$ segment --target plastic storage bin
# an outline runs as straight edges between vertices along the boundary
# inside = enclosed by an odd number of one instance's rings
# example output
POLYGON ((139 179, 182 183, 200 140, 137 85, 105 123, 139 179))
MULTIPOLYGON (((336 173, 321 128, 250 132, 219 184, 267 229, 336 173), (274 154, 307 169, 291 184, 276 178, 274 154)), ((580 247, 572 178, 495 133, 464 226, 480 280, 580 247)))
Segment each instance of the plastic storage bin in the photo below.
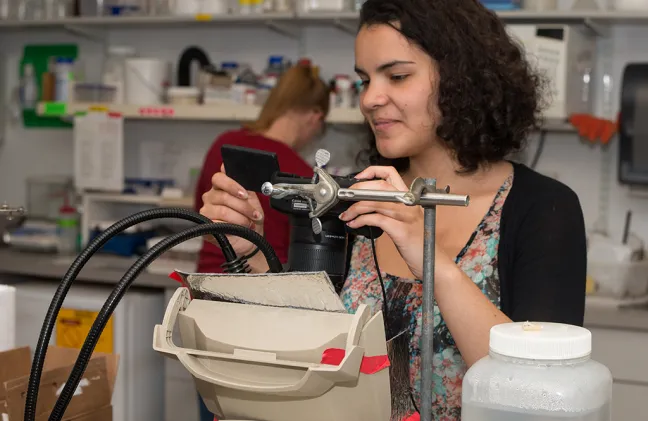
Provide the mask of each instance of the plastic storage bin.
POLYGON ((109 104, 114 103, 116 98, 117 88, 113 86, 89 83, 76 83, 74 86, 74 101, 80 103, 102 103, 109 104))
POLYGON ((648 294, 648 261, 630 262, 604 262, 588 261, 588 275, 592 278, 596 285, 596 295, 617 298, 632 298, 643 297, 648 294))
POLYGON ((462 421, 611 421, 612 375, 604 365, 590 359, 591 349, 591 334, 589 330, 579 327, 561 324, 524 322, 503 324, 492 327, 490 334, 490 355, 477 362, 469 369, 464 378, 462 392, 462 421))

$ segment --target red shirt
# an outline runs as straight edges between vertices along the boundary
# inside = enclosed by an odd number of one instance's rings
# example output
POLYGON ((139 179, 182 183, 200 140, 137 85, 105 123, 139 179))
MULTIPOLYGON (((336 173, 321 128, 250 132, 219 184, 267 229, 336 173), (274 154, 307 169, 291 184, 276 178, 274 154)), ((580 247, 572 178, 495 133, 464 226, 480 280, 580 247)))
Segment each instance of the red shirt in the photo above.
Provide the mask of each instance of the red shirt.
MULTIPOLYGON (((237 130, 224 133, 218 137, 207 153, 196 188, 194 206, 198 212, 203 205, 202 195, 212 188, 211 179, 215 173, 220 171, 222 163, 221 146, 227 144, 256 149, 276 153, 281 171, 306 177, 312 177, 313 173, 312 167, 301 158, 294 150, 279 142, 245 130, 237 130)), ((290 231, 288 216, 271 208, 269 202, 269 198, 257 192, 264 214, 264 235, 274 249, 282 263, 287 262, 290 231)), ((199 257, 197 270, 201 273, 219 273, 223 271, 221 267, 225 260, 220 248, 208 242, 204 241, 199 257)))

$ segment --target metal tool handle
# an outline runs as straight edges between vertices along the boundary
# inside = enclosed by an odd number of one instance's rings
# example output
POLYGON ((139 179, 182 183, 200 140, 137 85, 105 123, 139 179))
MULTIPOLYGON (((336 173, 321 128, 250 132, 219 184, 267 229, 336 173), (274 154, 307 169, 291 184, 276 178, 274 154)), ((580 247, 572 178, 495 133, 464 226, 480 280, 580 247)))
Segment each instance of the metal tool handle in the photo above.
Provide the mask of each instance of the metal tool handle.
POLYGON ((409 192, 384 191, 378 190, 339 189, 337 197, 341 200, 346 201, 367 201, 390 202, 396 202, 411 206, 415 205, 419 205, 423 207, 427 207, 439 205, 454 206, 468 206, 470 198, 466 195, 460 195, 445 193, 422 193, 417 203, 407 203, 407 196, 409 192))
POLYGON ((16 216, 20 216, 24 215, 25 211, 23 207, 13 207, 9 206, 6 202, 0 207, 0 216, 4 216, 6 219, 10 220, 14 218, 16 216))

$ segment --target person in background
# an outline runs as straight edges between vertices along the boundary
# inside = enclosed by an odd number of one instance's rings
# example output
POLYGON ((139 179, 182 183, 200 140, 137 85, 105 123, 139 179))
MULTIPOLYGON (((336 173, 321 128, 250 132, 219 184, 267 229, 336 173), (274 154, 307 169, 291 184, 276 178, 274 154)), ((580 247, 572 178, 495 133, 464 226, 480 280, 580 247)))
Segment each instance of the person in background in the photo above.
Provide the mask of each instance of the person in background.
MULTIPOLYGON (((222 172, 221 146, 227 144, 257 149, 276 153, 281 171, 308 177, 312 177, 312 167, 299 156, 298 151, 315 139, 323 130, 324 122, 329 110, 329 90, 325 82, 319 78, 310 66, 299 64, 285 71, 272 91, 264 105, 257 120, 241 129, 227 132, 218 137, 209 150, 204 161, 195 192, 195 210, 200 211, 203 206, 203 195, 211 189, 213 176, 222 172)), ((287 259, 287 254, 289 239, 289 224, 287 216, 270 208, 269 198, 261 195, 251 197, 262 211, 253 225, 268 240, 284 263, 287 259)), ((226 261, 219 247, 204 240, 198 263, 198 273, 213 273, 222 272, 221 265, 226 261)), ((212 215, 218 219, 229 220, 229 215, 212 215)), ((235 245, 239 240, 233 237, 229 240, 235 245)))
MULTIPOLYGON (((433 419, 460 420, 462 380, 468 368, 489 353, 489 330, 497 324, 530 320, 582 325, 584 320, 586 273, 586 235, 582 209, 577 195, 565 185, 506 158, 521 148, 540 120, 544 80, 532 70, 520 46, 510 38, 501 19, 477 0, 368 0, 361 6, 359 31, 355 41, 355 69, 363 84, 360 105, 371 129, 369 149, 370 166, 356 176, 361 181, 352 188, 405 191, 416 177, 435 178, 439 187, 449 185, 453 193, 470 195, 470 205, 464 208, 441 206, 437 209, 435 261, 434 362, 433 419)), ((366 201, 353 204, 341 217, 350 227, 377 226, 386 233, 374 242, 380 271, 374 261, 372 241, 360 236, 354 240, 347 279, 340 296, 351 313, 363 302, 376 311, 384 309, 388 337, 405 331, 409 338, 409 379, 413 404, 408 411, 415 412, 421 407, 421 357, 422 279, 424 256, 423 208, 366 201)), ((243 188, 222 173, 215 176, 206 192, 202 215, 244 225, 260 220, 253 215, 261 210, 250 198, 245 202, 236 197, 243 188)), ((258 253, 249 263, 256 273, 269 270, 264 257, 258 253)), ((252 247, 237 245, 237 253, 251 252, 252 247)))
MULTIPOLYGON (((211 189, 213 177, 219 178, 222 170, 221 146, 226 144, 256 149, 276 153, 281 171, 308 177, 313 175, 312 167, 299 156, 298 151, 308 144, 322 133, 329 110, 329 88, 310 65, 297 64, 284 72, 265 103, 257 120, 241 129, 227 132, 218 137, 208 151, 197 183, 194 206, 197 211, 202 211, 204 193, 211 189)), ((287 261, 290 233, 288 216, 270 208, 269 197, 250 195, 249 199, 259 211, 251 224, 246 224, 265 236, 276 252, 283 263, 287 261)), ((223 271, 221 265, 226 261, 219 247, 204 240, 198 259, 197 271, 201 273, 218 273, 223 271)), ((242 218, 237 218, 230 212, 223 208, 223 213, 211 214, 210 218, 237 223, 245 223, 242 218)), ((201 413, 201 421, 212 421, 213 417, 200 399, 201 413)), ((235 237, 228 237, 235 250, 248 242, 235 237)))

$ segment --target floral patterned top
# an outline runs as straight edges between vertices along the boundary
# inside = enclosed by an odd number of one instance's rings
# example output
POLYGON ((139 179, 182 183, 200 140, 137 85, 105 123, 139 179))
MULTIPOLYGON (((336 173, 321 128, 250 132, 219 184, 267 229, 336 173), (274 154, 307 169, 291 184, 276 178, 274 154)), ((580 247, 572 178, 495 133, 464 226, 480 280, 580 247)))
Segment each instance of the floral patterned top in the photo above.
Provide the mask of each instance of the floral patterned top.
MULTIPOLYGON (((513 182, 512 173, 501 186, 490 208, 461 252, 457 256, 455 261, 493 303, 499 307, 500 301, 500 288, 497 268, 500 218, 502 208, 513 182)), ((421 361, 420 348, 422 300, 422 282, 397 277, 389 274, 382 274, 386 296, 389 304, 386 326, 388 340, 403 331, 409 334, 409 372, 411 392, 416 408, 420 408, 420 367, 421 361)), ((438 309, 435 304, 434 333, 434 355, 435 369, 434 378, 436 402, 433 406, 435 412, 434 419, 445 421, 461 420, 461 394, 462 380, 466 371, 466 365, 438 309)), ((347 309, 354 313, 360 303, 368 305, 374 313, 382 309, 383 301, 383 293, 375 269, 371 241, 363 237, 357 237, 352 250, 351 265, 348 276, 341 292, 342 299, 347 309)))

